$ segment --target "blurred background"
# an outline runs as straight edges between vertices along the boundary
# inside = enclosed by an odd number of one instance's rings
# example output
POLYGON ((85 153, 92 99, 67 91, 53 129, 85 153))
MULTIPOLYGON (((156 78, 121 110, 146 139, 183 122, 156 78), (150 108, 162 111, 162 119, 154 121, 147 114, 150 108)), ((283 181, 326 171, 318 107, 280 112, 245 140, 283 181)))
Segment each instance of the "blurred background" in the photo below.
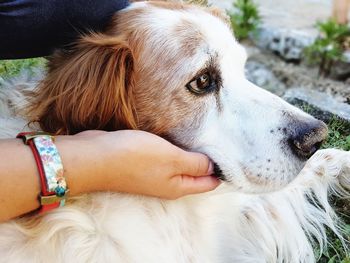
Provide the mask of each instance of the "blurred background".
MULTIPOLYGON (((284 21, 290 20, 291 23, 299 23, 299 21, 293 21, 293 16, 299 16, 300 20, 304 22, 304 19, 311 21, 317 19, 326 19, 334 14, 337 18, 338 22, 344 23, 346 18, 350 15, 348 10, 349 6, 349 0, 295 0, 291 1, 275 0, 256 0, 255 3, 259 5, 261 14, 266 17, 267 21, 270 21, 269 18, 274 19, 280 19, 284 21), (274 17, 270 17, 271 15, 274 17)), ((208 0, 208 4, 212 4, 224 9, 230 10, 232 8, 232 4, 238 1, 234 0, 208 0)))

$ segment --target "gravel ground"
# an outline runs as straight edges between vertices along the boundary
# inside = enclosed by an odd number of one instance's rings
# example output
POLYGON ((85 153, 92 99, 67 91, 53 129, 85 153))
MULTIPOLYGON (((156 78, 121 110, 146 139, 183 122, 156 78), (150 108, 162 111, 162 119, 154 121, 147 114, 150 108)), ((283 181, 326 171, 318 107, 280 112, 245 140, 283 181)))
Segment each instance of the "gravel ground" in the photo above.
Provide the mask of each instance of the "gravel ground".
POLYGON ((250 45, 245 45, 249 55, 247 66, 248 70, 247 75, 256 79, 252 82, 261 82, 256 84, 260 85, 269 90, 281 96, 289 88, 300 87, 309 88, 328 93, 333 96, 336 100, 350 104, 350 79, 344 82, 334 80, 327 78, 318 77, 317 68, 312 68, 304 64, 300 64, 288 63, 284 61, 277 56, 268 52, 264 52, 257 48, 250 45))

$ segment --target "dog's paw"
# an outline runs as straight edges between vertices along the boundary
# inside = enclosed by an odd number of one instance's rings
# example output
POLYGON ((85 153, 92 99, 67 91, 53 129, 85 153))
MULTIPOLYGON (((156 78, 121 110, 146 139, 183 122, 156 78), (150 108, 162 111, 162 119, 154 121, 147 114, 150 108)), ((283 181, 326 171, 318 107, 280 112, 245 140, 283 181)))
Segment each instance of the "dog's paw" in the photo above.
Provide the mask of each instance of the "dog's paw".
POLYGON ((345 172, 349 172, 350 166, 350 152, 348 151, 341 150, 337 149, 323 149, 325 150, 320 150, 315 153, 310 159, 311 162, 322 164, 328 168, 329 169, 333 169, 336 174, 338 170, 339 172, 337 173, 345 172))
POLYGON ((296 181, 299 183, 303 183, 309 185, 317 181, 317 182, 328 183, 332 184, 338 182, 346 188, 350 188, 350 152, 336 149, 324 149, 316 152, 307 162, 304 167, 301 171, 296 181))
POLYGON ((325 176, 328 183, 333 193, 343 198, 350 198, 350 152, 336 149, 326 149, 320 151, 319 156, 314 156, 322 161, 322 158, 325 168, 326 166, 326 171, 325 176))

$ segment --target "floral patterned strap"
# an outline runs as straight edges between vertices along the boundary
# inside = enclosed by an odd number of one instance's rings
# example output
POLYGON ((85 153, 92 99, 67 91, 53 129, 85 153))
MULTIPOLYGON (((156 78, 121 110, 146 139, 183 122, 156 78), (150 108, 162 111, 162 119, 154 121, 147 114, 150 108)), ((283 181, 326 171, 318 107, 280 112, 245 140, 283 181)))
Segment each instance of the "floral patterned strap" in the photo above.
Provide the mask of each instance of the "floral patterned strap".
POLYGON ((67 187, 65 179, 63 176, 63 167, 61 159, 57 149, 52 140, 52 136, 45 135, 36 137, 33 140, 41 159, 42 165, 44 169, 46 180, 46 186, 48 192, 54 192, 58 197, 64 196, 67 187))
POLYGON ((60 206, 63 206, 68 193, 67 185, 63 173, 63 164, 57 149, 53 142, 54 138, 52 135, 43 133, 19 133, 16 138, 22 138, 25 144, 29 145, 33 153, 39 172, 41 184, 41 194, 39 198, 40 199, 41 207, 40 212, 44 212, 60 206))

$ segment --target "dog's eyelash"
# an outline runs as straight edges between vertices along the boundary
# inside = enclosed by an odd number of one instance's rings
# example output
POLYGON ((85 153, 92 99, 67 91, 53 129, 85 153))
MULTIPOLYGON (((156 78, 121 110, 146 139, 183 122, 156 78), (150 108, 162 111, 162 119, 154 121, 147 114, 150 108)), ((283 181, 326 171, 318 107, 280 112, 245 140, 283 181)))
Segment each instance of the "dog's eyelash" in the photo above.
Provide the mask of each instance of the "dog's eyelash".
POLYGON ((216 89, 216 84, 213 79, 210 73, 204 73, 193 79, 186 85, 187 89, 193 93, 200 95, 209 93, 216 89))
POLYGON ((188 90, 193 93, 197 95, 203 95, 211 93, 218 90, 221 86, 221 78, 219 73, 217 69, 210 63, 206 68, 198 72, 195 77, 185 85, 188 90))

